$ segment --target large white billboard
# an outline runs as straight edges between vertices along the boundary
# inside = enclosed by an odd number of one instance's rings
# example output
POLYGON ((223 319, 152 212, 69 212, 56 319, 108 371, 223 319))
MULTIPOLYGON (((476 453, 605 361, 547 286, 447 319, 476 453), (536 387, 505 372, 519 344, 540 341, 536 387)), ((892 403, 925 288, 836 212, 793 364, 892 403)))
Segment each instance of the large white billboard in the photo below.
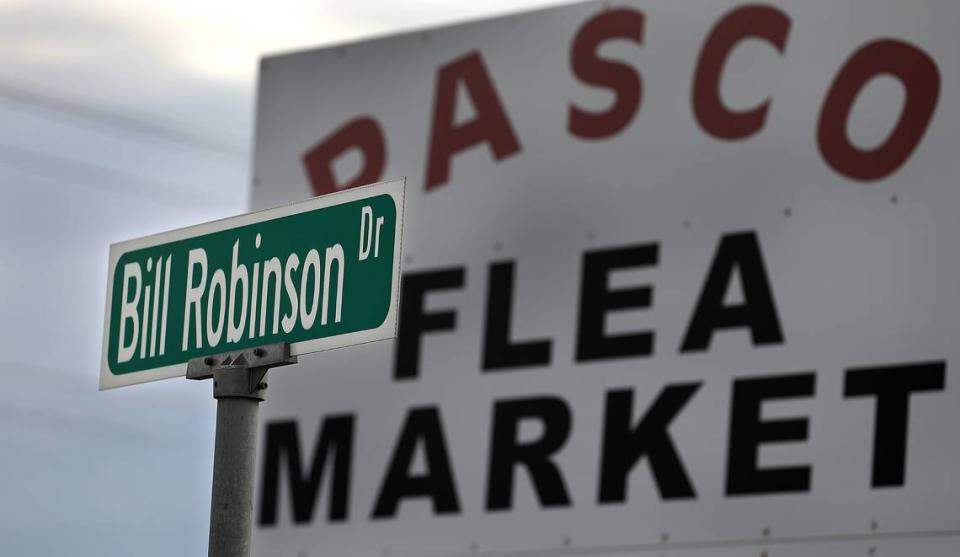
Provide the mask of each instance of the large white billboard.
POLYGON ((960 300, 960 156, 958 3, 950 1, 779 1, 761 4, 726 1, 658 0, 649 2, 585 3, 262 60, 252 203, 258 209, 392 177, 407 176, 399 339, 300 358, 298 366, 275 371, 262 413, 254 553, 273 556, 664 555, 675 557, 770 555, 954 555, 960 545, 960 390, 956 386, 960 300))

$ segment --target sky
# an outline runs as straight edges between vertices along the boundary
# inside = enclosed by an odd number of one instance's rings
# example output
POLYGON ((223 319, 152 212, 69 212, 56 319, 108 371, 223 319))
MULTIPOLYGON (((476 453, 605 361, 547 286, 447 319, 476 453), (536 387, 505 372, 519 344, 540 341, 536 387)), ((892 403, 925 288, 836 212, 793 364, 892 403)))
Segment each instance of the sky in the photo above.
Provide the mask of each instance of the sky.
POLYGON ((5 387, 0 403, 0 534, 3 555, 141 556, 200 555, 206 551, 215 410, 210 386, 177 379, 104 392, 97 391, 109 244, 247 211, 256 71, 261 55, 347 41, 557 4, 547 0, 496 0, 479 3, 352 0, 348 2, 277 0, 257 3, 220 0, 0 0, 0 279, 0 355, 5 387))

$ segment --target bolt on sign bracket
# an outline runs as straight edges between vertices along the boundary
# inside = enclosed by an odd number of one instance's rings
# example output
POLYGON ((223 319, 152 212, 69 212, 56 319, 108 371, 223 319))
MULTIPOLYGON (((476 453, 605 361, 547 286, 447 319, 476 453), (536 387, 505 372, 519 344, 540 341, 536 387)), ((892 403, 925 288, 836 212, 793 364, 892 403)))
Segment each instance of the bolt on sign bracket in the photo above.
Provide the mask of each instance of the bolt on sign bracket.
POLYGON ((297 362, 297 357, 290 354, 290 343, 276 343, 263 346, 192 359, 188 363, 186 377, 195 380, 214 379, 214 398, 234 396, 255 398, 263 401, 263 392, 266 388, 264 377, 269 368, 289 365, 297 362))

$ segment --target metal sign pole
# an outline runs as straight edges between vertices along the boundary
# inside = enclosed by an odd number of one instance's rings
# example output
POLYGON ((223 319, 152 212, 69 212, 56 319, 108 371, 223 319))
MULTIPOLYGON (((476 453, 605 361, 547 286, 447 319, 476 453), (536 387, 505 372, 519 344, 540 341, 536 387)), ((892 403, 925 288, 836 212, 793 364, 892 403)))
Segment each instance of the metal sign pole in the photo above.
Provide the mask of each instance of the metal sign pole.
POLYGON ((252 524, 253 492, 259 403, 263 400, 266 388, 266 374, 269 368, 292 364, 298 360, 290 355, 290 344, 281 343, 214 356, 189 360, 187 372, 187 379, 213 379, 213 393, 217 403, 217 412, 208 555, 212 557, 246 557, 250 555, 252 524))

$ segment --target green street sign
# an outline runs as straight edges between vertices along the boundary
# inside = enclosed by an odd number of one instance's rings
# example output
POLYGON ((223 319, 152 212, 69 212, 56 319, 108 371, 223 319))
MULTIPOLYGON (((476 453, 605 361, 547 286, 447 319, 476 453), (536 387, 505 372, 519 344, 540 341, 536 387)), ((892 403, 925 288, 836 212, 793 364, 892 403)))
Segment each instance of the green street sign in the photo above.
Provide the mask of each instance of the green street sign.
POLYGON ((252 213, 111 245, 110 251, 100 386, 105 389, 184 375, 189 359, 281 342, 291 343, 291 354, 296 355, 396 337, 404 183, 403 179, 345 191, 277 208, 252 213))

